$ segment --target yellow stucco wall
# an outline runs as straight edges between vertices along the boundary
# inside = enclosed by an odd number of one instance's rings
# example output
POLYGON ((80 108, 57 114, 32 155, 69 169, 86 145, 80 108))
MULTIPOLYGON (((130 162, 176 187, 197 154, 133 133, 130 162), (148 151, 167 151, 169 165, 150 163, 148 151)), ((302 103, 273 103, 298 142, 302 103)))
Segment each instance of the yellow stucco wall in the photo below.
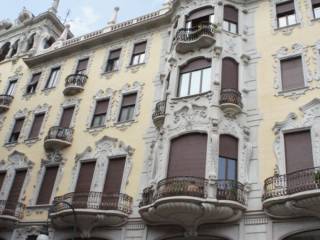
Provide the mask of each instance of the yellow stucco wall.
MULTIPOLYGON (((111 78, 106 79, 101 76, 102 68, 104 64, 108 48, 108 44, 95 47, 92 62, 88 71, 88 80, 85 86, 85 90, 73 98, 81 98, 80 109, 76 117, 75 132, 73 138, 72 146, 62 151, 63 157, 67 159, 64 167, 64 171, 62 180, 56 195, 58 196, 68 193, 70 185, 72 169, 75 164, 75 155, 82 153, 89 145, 95 150, 95 142, 105 136, 116 138, 135 149, 132 161, 133 163, 125 193, 131 196, 135 199, 138 195, 139 185, 145 153, 145 145, 143 139, 146 129, 150 126, 153 107, 154 91, 153 81, 158 75, 159 69, 160 53, 162 46, 160 31, 156 31, 148 36, 148 44, 151 44, 150 53, 146 64, 142 66, 136 71, 132 71, 127 68, 130 60, 132 47, 134 43, 139 41, 139 36, 126 36, 124 43, 118 42, 122 49, 121 57, 126 59, 121 59, 121 70, 113 74, 111 78), (111 126, 94 136, 85 131, 87 127, 88 112, 93 102, 93 96, 101 89, 105 90, 110 88, 118 92, 126 83, 131 84, 137 81, 144 84, 142 99, 138 121, 124 130, 111 126)), ((41 140, 29 147, 22 142, 11 150, 1 147, 1 159, 7 160, 8 155, 15 150, 24 153, 28 159, 32 160, 35 164, 32 171, 32 177, 27 187, 27 193, 23 203, 28 205, 30 198, 35 192, 35 185, 40 168, 41 160, 46 158, 43 141, 46 134, 50 127, 56 124, 58 114, 62 103, 67 99, 63 94, 65 77, 71 74, 81 52, 81 50, 71 56, 62 58, 66 60, 58 84, 47 96, 41 91, 47 79, 42 78, 38 86, 36 94, 28 101, 22 99, 26 85, 30 79, 30 71, 26 65, 20 60, 12 67, 10 62, 6 63, 0 63, 1 81, 0 89, 4 92, 7 85, 7 77, 14 75, 13 72, 19 65, 23 66, 23 76, 19 81, 14 95, 15 98, 10 107, 9 111, 5 113, 6 119, 3 127, 0 132, 1 145, 3 145, 8 134, 9 128, 14 120, 14 115, 18 110, 26 108, 30 111, 34 109, 39 105, 46 103, 52 106, 49 112, 49 117, 44 130, 45 134, 41 136, 41 140)), ((46 212, 38 213, 36 209, 26 213, 24 221, 36 221, 46 216, 46 212)), ((108 111, 118 112, 121 102, 114 106, 109 106, 108 111)), ((30 113, 26 119, 32 121, 33 117, 30 113)), ((51 63, 46 63, 49 67, 51 63)), ((57 58, 52 61, 56 62, 57 58)))
POLYGON ((297 5, 302 17, 302 22, 298 25, 294 27, 291 33, 285 33, 273 29, 272 24, 271 4, 269 0, 260 2, 255 19, 256 23, 256 37, 257 49, 260 56, 257 72, 258 96, 259 111, 262 115, 262 122, 259 131, 259 140, 258 144, 259 148, 259 158, 261 182, 273 175, 276 159, 273 149, 273 145, 275 138, 272 128, 276 122, 283 121, 290 112, 294 112, 301 118, 302 114, 299 108, 320 95, 319 83, 313 78, 310 84, 312 89, 307 91, 302 95, 294 99, 282 96, 274 96, 278 92, 274 87, 275 70, 276 64, 272 55, 276 53, 282 46, 291 49, 293 44, 301 44, 305 47, 308 47, 306 61, 310 72, 314 77, 317 70, 316 62, 318 52, 313 51, 314 44, 319 40, 320 28, 320 21, 310 21, 310 5, 304 0, 298 0, 297 5))

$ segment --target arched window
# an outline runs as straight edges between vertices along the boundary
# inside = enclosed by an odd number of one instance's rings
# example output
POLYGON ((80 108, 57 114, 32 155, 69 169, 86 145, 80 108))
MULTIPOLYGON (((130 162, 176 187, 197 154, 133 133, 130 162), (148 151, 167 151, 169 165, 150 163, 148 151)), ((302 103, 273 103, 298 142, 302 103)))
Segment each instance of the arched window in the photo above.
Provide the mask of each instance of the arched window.
POLYGON ((34 45, 34 42, 36 33, 33 33, 29 38, 27 41, 27 46, 26 51, 28 51, 32 49, 34 45))
POLYGON ((206 92, 210 91, 211 73, 211 60, 203 58, 195 60, 180 68, 180 74, 178 92, 178 97, 182 97, 206 92))
POLYGON ((311 231, 295 234, 291 236, 284 239, 285 240, 316 240, 320 239, 320 230, 314 230, 312 231, 311 231))
POLYGON ((238 86, 239 70, 239 65, 234 59, 227 57, 222 60, 222 79, 221 88, 224 89, 231 89, 238 90, 238 86))
POLYGON ((47 39, 45 39, 44 43, 44 47, 42 48, 46 49, 52 46, 52 45, 55 41, 56 40, 52 37, 51 37, 47 39))
POLYGON ((224 8, 224 14, 223 29, 226 31, 233 33, 238 33, 238 9, 230 5, 225 5, 224 8))
POLYGON ((12 45, 12 49, 10 57, 12 57, 16 55, 18 51, 19 44, 19 40, 18 40, 12 45))
POLYGON ((214 8, 210 6, 208 6, 203 8, 202 8, 194 10, 195 11, 190 12, 186 19, 186 27, 188 28, 197 27, 201 25, 206 25, 212 23, 214 23, 214 8))
POLYGON ((237 180, 237 172, 238 150, 238 139, 230 135, 220 135, 219 142, 219 162, 218 179, 221 180, 237 180))
POLYGON ((3 61, 6 57, 10 49, 10 42, 5 43, 1 48, 0 53, 0 61, 3 61))
POLYGON ((184 135, 176 138, 171 141, 170 153, 168 166, 167 177, 177 177, 181 176, 200 177, 205 177, 206 158, 207 148, 207 135, 200 133, 192 133, 190 134, 184 135))

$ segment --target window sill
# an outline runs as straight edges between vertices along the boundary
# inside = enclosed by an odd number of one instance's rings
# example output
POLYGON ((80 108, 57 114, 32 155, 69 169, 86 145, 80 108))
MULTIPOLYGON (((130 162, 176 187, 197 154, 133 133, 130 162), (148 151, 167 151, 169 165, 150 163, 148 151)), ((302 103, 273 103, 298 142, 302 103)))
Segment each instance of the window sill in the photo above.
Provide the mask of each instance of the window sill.
POLYGON ((131 65, 131 64, 126 67, 129 68, 139 67, 146 64, 145 61, 144 63, 134 64, 136 65, 131 65))
POLYGON ((231 34, 229 35, 234 36, 240 37, 241 35, 238 33, 233 33, 223 29, 222 31, 227 34, 231 34))
POLYGON ((279 91, 277 95, 280 96, 289 97, 294 96, 298 96, 303 95, 306 91, 310 90, 310 88, 308 85, 307 87, 303 87, 295 89, 280 91, 279 91))
POLYGON ((35 205, 27 206, 27 209, 33 210, 34 209, 49 209, 51 206, 51 204, 42 204, 40 205, 35 205))
POLYGON ((297 24, 294 24, 282 27, 278 27, 274 29, 275 31, 288 30, 295 28, 295 27, 300 25, 300 23, 295 23, 297 24))
POLYGON ((119 122, 114 123, 114 125, 120 125, 133 123, 135 120, 133 119, 131 120, 130 120, 119 122))
POLYGON ((26 145, 30 145, 34 144, 39 141, 40 141, 40 138, 38 137, 34 137, 36 138, 29 138, 24 141, 24 142, 26 145))
POLYGON ((206 91, 208 92, 204 92, 199 94, 190 95, 182 97, 177 97, 170 99, 176 101, 183 100, 187 99, 200 97, 209 95, 213 92, 209 91, 206 91))
POLYGON ((118 70, 120 69, 115 69, 117 70, 107 71, 103 72, 102 75, 106 75, 113 74, 120 71, 118 70))

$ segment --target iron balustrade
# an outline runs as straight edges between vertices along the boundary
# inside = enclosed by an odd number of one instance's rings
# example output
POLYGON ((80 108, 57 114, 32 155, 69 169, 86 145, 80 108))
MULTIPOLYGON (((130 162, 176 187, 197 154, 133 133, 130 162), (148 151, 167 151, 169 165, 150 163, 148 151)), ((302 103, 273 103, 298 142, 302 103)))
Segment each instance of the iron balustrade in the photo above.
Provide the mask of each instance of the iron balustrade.
MULTIPOLYGON (((204 198, 208 198, 208 180, 204 178, 194 177, 172 177, 161 180, 157 185, 156 188, 150 187, 145 188, 142 195, 142 199, 140 203, 140 207, 148 205, 159 199, 167 197, 183 196, 204 198)), ((245 190, 244 185, 236 181, 232 180, 215 180, 214 183, 216 186, 216 198, 219 200, 225 200, 236 201, 242 204, 246 204, 245 190)))
POLYGON ((16 203, 8 202, 5 200, 0 200, 0 215, 2 215, 14 217, 18 219, 22 219, 23 218, 23 214, 26 206, 23 203, 17 202, 16 203))
POLYGON ((272 177, 266 179, 264 185, 264 191, 263 200, 266 200, 272 198, 285 196, 306 191, 320 189, 320 166, 315 168, 311 168, 302 170, 287 174, 280 175, 276 175, 272 177))
POLYGON ((188 42, 194 41, 198 39, 203 36, 207 36, 214 37, 217 27, 213 24, 203 24, 196 27, 190 28, 185 28, 181 29, 177 32, 175 40, 177 41, 188 42))
POLYGON ((160 116, 164 116, 166 111, 166 101, 164 100, 159 102, 158 102, 155 107, 154 114, 153 112, 152 117, 153 119, 158 117, 160 116))
POLYGON ((65 83, 65 87, 66 87, 74 86, 81 87, 83 88, 88 78, 88 76, 83 74, 73 74, 69 75, 66 79, 65 83))
POLYGON ((9 95, 0 95, 0 105, 2 106, 6 106, 8 107, 11 103, 13 99, 13 96, 9 95))
POLYGON ((60 140, 68 142, 72 142, 73 136, 73 129, 71 128, 65 128, 57 126, 50 128, 46 137, 45 140, 60 140))
POLYGON ((69 210, 71 208, 66 204, 62 202, 67 202, 71 204, 75 209, 81 209, 104 210, 115 210, 120 211, 129 215, 132 211, 132 197, 122 193, 106 194, 100 192, 96 192, 78 193, 72 192, 54 199, 54 203, 52 208, 50 213, 57 213, 65 210, 69 210))
POLYGON ((238 105, 241 109, 243 106, 242 101, 242 97, 240 92, 238 90, 232 89, 223 89, 221 90, 220 101, 220 105, 225 104, 233 104, 238 105))

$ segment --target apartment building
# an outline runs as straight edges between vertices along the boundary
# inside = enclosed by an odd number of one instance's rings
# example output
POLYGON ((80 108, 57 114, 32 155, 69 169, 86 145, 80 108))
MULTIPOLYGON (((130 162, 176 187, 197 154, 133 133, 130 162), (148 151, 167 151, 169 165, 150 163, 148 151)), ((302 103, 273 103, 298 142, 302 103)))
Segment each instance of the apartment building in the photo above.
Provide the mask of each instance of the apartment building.
POLYGON ((37 16, 23 8, 14 24, 6 19, 0 22, 0 134, 1 143, 0 180, 0 240, 51 239, 55 240, 86 239, 165 240, 170 239, 229 240, 311 240, 320 238, 319 211, 319 166, 320 102, 319 95, 320 45, 317 37, 320 15, 320 2, 316 0, 253 0, 249 1, 185 0, 165 1, 161 10, 117 24, 118 7, 104 28, 75 38, 66 24, 62 24, 56 15, 60 0, 53 0, 52 5, 47 11, 37 16))

